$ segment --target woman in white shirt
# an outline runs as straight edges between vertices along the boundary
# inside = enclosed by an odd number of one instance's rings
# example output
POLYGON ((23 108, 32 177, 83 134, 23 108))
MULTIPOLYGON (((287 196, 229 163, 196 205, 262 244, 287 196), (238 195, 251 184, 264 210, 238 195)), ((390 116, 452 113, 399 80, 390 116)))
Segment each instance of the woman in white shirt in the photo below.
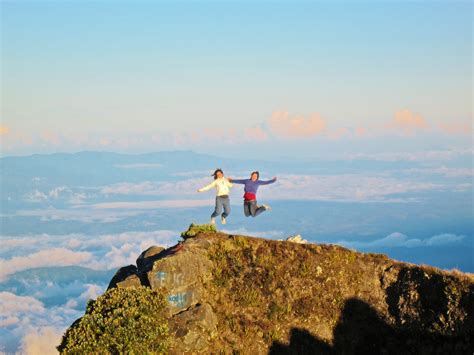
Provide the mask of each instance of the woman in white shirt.
POLYGON ((216 169, 212 176, 214 176, 214 181, 208 185, 204 187, 199 189, 198 192, 202 192, 207 191, 214 187, 216 190, 216 196, 215 209, 211 216, 210 224, 215 224, 215 218, 224 210, 221 216, 221 223, 226 225, 226 218, 230 213, 230 202, 229 195, 230 189, 233 185, 228 179, 224 178, 224 172, 220 169, 216 169))

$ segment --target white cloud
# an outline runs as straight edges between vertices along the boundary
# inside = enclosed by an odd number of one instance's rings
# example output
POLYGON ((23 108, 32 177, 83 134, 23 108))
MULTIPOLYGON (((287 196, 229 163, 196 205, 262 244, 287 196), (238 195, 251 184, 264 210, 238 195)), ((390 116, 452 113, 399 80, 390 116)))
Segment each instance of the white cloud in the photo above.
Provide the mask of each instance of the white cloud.
POLYGON ((68 201, 70 204, 75 205, 79 205, 84 203, 87 196, 85 193, 72 193, 68 201))
POLYGON ((49 354, 57 354, 55 346, 59 345, 61 337, 66 328, 76 319, 83 314, 84 310, 76 310, 65 307, 56 307, 46 308, 42 302, 30 296, 19 296, 10 292, 0 292, 0 323, 7 331, 1 333, 3 345, 8 341, 9 348, 3 348, 3 350, 9 353, 18 352, 24 354, 38 355, 49 354))
POLYGON ((44 178, 38 177, 34 177, 31 179, 32 183, 37 184, 45 180, 44 178))
POLYGON ((158 163, 140 163, 136 164, 118 164, 113 166, 119 168, 124 169, 151 169, 162 168, 163 166, 162 164, 158 163))
POLYGON ((463 240, 466 236, 451 234, 440 234, 424 239, 414 238, 410 238, 404 234, 397 232, 395 232, 383 238, 371 241, 364 242, 362 241, 340 241, 334 244, 337 244, 352 248, 364 248, 397 247, 407 247, 405 248, 422 247, 437 246, 446 245, 459 242, 463 240))
MULTIPOLYGON (((182 180, 174 182, 159 182, 145 181, 138 183, 129 183, 127 182, 115 184, 103 187, 99 192, 105 195, 143 195, 152 196, 173 195, 177 196, 190 195, 196 195, 196 190, 208 183, 210 178, 194 178, 192 179, 182 180)), ((209 175, 208 171, 205 175, 209 175)))
POLYGON ((42 250, 26 256, 17 256, 10 259, 0 259, 0 280, 1 280, 13 273, 23 270, 40 267, 54 266, 80 265, 91 260, 93 254, 89 252, 77 252, 64 248, 53 248, 51 249, 42 250))
POLYGON ((466 192, 470 191, 471 192, 473 191, 473 187, 472 183, 461 183, 456 185, 453 190, 455 192, 466 192))
POLYGON ((470 168, 451 168, 443 166, 435 168, 417 168, 405 169, 401 170, 402 173, 415 174, 424 174, 426 175, 431 174, 435 174, 442 175, 446 177, 451 177, 455 178, 462 177, 474 177, 474 169, 470 168))
POLYGON ((70 308, 72 309, 77 308, 78 304, 78 301, 74 299, 70 299, 66 302, 65 306, 66 308, 70 308))
POLYGON ((51 198, 57 199, 59 198, 61 193, 66 191, 71 192, 69 191, 71 190, 64 186, 60 186, 53 189, 48 192, 48 196, 51 198))
POLYGON ((79 296, 79 300, 87 301, 91 299, 97 299, 100 295, 104 293, 105 289, 101 286, 96 284, 85 284, 86 290, 79 296))
POLYGON ((318 113, 314 113, 306 117, 299 115, 290 116, 289 112, 285 111, 275 111, 267 121, 268 126, 271 132, 279 138, 294 139, 310 138, 320 134, 326 129, 326 122, 318 113))
POLYGON ((240 228, 230 229, 220 229, 222 232, 233 235, 237 235, 250 236, 262 238, 279 239, 288 237, 283 233, 283 232, 275 230, 261 231, 251 231, 245 228, 241 227, 240 228))
POLYGON ((426 240, 426 245, 431 246, 435 246, 444 245, 461 241, 466 237, 462 235, 449 234, 445 233, 446 234, 442 234, 436 235, 426 240))
POLYGON ((392 121, 387 124, 386 127, 387 129, 400 132, 404 135, 413 136, 417 132, 429 130, 430 126, 424 118, 420 114, 414 113, 407 109, 403 109, 396 112, 392 121))
MULTIPOLYGON (((128 232, 93 236, 80 234, 58 235, 39 234, 22 237, 5 236, 0 246, 5 251, 5 240, 9 248, 14 247, 17 254, 26 251, 31 254, 7 259, 0 259, 0 274, 2 278, 9 275, 13 272, 40 266, 60 266, 72 264, 103 270, 124 266, 135 262, 140 253, 152 245, 170 246, 176 243, 179 238, 179 232, 168 230, 158 230, 147 232, 128 232)), ((39 282, 32 286, 33 292, 27 296, 19 296, 9 292, 0 292, 0 325, 6 329, 0 336, 0 343, 5 343, 8 338, 8 348, 0 348, 0 351, 13 352, 19 350, 23 353, 33 353, 38 350, 46 353, 59 343, 52 332, 44 331, 45 327, 53 327, 59 336, 73 321, 83 314, 85 304, 88 299, 94 299, 104 292, 106 285, 86 284, 74 281, 64 286, 49 282, 39 282), (47 308, 38 298, 51 298, 52 296, 63 297, 60 305, 47 308)))
POLYGON ((113 202, 99 203, 90 205, 91 208, 100 210, 107 209, 132 209, 141 210, 161 208, 193 208, 197 207, 210 206, 214 205, 214 201, 209 199, 203 200, 175 199, 177 200, 159 200, 149 201, 127 202, 113 202))
POLYGON ((14 249, 18 252, 24 251, 31 253, 32 248, 35 251, 44 249, 48 250, 51 248, 63 248, 73 250, 93 249, 99 247, 108 248, 113 246, 118 247, 126 243, 130 243, 141 244, 149 242, 155 245, 169 246, 177 242, 180 233, 172 230, 156 230, 152 231, 134 231, 112 234, 105 234, 92 236, 77 233, 62 235, 39 234, 22 236, 6 236, 2 237, 0 245, 2 254, 9 250, 14 249))
POLYGON ((0 259, 0 281, 15 272, 32 268, 51 266, 77 265, 91 268, 104 270, 123 266, 134 263, 141 252, 151 246, 156 245, 168 247, 177 243, 180 233, 170 230, 156 230, 143 232, 129 232, 92 236, 81 234, 55 235, 42 234, 23 236, 4 236, 0 245, 1 255, 8 255, 8 251, 14 249, 18 255, 8 259, 0 259))
POLYGON ((331 175, 284 175, 279 175, 276 183, 267 186, 263 186, 259 191, 259 199, 270 198, 274 200, 310 200, 333 201, 381 202, 398 202, 413 201, 413 198, 395 198, 391 195, 411 193, 422 191, 440 189, 442 185, 425 182, 410 181, 374 175, 349 174, 331 175))
POLYGON ((34 246, 34 244, 38 242, 38 240, 32 237, 25 237, 17 238, 11 237, 13 238, 2 238, 1 241, 1 251, 3 252, 7 250, 20 248, 23 247, 29 247, 34 246))
POLYGON ((96 260, 89 265, 96 269, 105 268, 107 269, 120 267, 132 264, 134 264, 138 256, 141 252, 139 248, 139 243, 126 243, 119 246, 120 247, 112 246, 110 249, 100 260, 96 260))
MULTIPOLYGON (((413 181, 391 177, 385 172, 377 174, 371 173, 360 174, 314 175, 279 174, 277 183, 268 186, 264 186, 259 189, 259 197, 275 200, 314 200, 337 201, 384 202, 398 202, 417 201, 412 197, 393 197, 392 195, 439 189, 443 188, 443 185, 427 182, 413 181)), ((202 186, 208 181, 204 179, 190 179, 176 182, 156 183, 147 181, 139 183, 124 183, 107 186, 100 191, 105 194, 142 195, 172 195, 176 196, 189 195, 196 195, 196 188, 202 186)), ((210 206, 214 204, 213 198, 204 199, 177 199, 137 201, 132 202, 126 201, 104 202, 90 205, 91 209, 108 210, 118 209, 127 210, 141 210, 161 208, 186 208, 210 206)), ((241 185, 235 185, 231 192, 231 197, 241 193, 242 189, 241 185)), ((446 170, 445 173, 460 174, 467 172, 446 170)))
POLYGON ((26 201, 33 202, 42 202, 48 199, 48 196, 42 192, 38 190, 34 190, 34 191, 27 195, 26 197, 26 201))
POLYGON ((425 161, 447 161, 464 156, 470 156, 474 155, 474 149, 461 149, 443 150, 425 151, 411 152, 389 153, 377 153, 369 154, 363 153, 349 154, 345 156, 345 159, 354 160, 365 159, 379 161, 414 161, 418 162, 425 161))
POLYGON ((37 329, 32 329, 27 333, 24 336, 22 340, 20 349, 23 354, 30 355, 54 355, 58 354, 56 346, 60 344, 61 340, 64 330, 53 327, 41 327, 37 329))
POLYGON ((26 296, 18 296, 10 292, 0 292, 0 313, 3 317, 8 318, 22 312, 37 313, 43 314, 46 310, 43 303, 32 297, 26 296))
MULTIPOLYGON (((66 186, 59 186, 45 192, 36 189, 25 196, 25 200, 28 202, 41 202, 58 200, 62 200, 66 201, 70 204, 80 204, 84 203, 84 200, 91 197, 95 196, 89 192, 81 191, 74 191, 70 188, 66 186)), ((34 180, 32 181, 35 185, 41 180, 34 180)), ((85 188, 83 188, 76 188, 81 190, 85 188)), ((39 179, 38 177, 33 179, 39 179)), ((89 187, 88 190, 92 190, 89 187)), ((94 189, 97 190, 97 188, 94 189)))
POLYGON ((75 207, 71 209, 60 209, 49 207, 49 208, 30 210, 18 210, 14 216, 36 216, 41 218, 41 221, 53 221, 57 220, 68 221, 77 221, 85 223, 111 223, 116 222, 124 218, 136 215, 140 213, 136 211, 95 211, 91 210, 89 206, 85 205, 80 205, 81 208, 75 207))
POLYGON ((16 324, 20 322, 20 320, 18 317, 12 316, 8 316, 10 317, 2 318, 0 320, 0 328, 4 328, 16 324))

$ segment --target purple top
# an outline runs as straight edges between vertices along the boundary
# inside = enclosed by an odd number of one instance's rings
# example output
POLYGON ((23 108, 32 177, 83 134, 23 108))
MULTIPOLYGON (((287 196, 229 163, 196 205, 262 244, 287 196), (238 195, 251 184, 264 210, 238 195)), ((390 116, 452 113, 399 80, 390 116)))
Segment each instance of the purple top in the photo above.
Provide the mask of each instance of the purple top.
POLYGON ((245 185, 244 190, 246 193, 251 193, 256 194, 257 190, 260 185, 266 185, 274 183, 276 180, 276 178, 273 179, 265 181, 259 180, 253 181, 250 179, 232 179, 231 183, 239 184, 243 184, 245 185))

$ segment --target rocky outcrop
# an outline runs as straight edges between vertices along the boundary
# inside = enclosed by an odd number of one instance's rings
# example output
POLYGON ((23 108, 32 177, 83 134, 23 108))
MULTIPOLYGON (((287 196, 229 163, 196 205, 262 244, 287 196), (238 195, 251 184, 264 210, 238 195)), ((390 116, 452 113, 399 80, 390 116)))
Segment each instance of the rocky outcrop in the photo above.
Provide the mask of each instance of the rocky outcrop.
POLYGON ((217 335, 217 331, 218 319, 210 304, 205 303, 203 304, 197 304, 191 307, 184 312, 179 313, 172 317, 170 321, 170 333, 174 340, 174 352, 178 353, 206 351, 212 341, 217 335))
POLYGON ((119 269, 109 284, 109 289, 115 287, 132 287, 147 286, 166 293, 168 302, 168 315, 170 322, 170 328, 175 340, 172 352, 179 353, 186 351, 194 351, 206 349, 209 340, 216 336, 217 318, 209 304, 205 302, 207 294, 203 286, 210 280, 212 263, 207 256, 207 250, 211 243, 204 239, 190 238, 184 243, 180 243, 169 249, 153 246, 141 253, 137 260, 137 266, 131 265, 119 269))
POLYGON ((286 239, 286 241, 288 241, 300 244, 307 244, 308 242, 308 241, 302 238, 301 235, 297 234, 298 235, 291 236, 286 239))
POLYGON ((382 254, 363 254, 337 246, 302 243, 302 237, 281 241, 223 234, 210 227, 192 226, 189 232, 183 233, 183 241, 168 249, 152 247, 143 252, 137 260, 137 266, 130 265, 119 270, 110 283, 109 288, 147 286, 166 294, 168 301, 167 317, 172 338, 171 353, 241 352, 246 353, 382 353, 393 354, 406 352, 423 354, 472 353, 474 329, 474 284, 472 275, 393 261, 382 254))
POLYGON ((152 264, 154 260, 158 260, 160 257, 160 253, 164 251, 166 249, 165 248, 158 246, 151 246, 140 254, 136 261, 137 267, 137 269, 144 270, 150 267, 152 264))

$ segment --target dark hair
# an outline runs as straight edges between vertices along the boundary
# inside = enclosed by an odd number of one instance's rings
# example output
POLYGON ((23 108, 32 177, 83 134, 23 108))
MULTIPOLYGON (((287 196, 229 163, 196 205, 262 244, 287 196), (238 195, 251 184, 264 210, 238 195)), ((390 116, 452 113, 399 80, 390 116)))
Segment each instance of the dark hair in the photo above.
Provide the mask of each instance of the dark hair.
POLYGON ((217 173, 220 172, 222 174, 224 174, 222 170, 219 168, 218 169, 217 168, 211 176, 214 176, 214 179, 217 179, 217 173))
POLYGON ((253 171, 250 176, 251 178, 253 174, 257 174, 257 179, 259 179, 259 172, 257 171, 253 171))

